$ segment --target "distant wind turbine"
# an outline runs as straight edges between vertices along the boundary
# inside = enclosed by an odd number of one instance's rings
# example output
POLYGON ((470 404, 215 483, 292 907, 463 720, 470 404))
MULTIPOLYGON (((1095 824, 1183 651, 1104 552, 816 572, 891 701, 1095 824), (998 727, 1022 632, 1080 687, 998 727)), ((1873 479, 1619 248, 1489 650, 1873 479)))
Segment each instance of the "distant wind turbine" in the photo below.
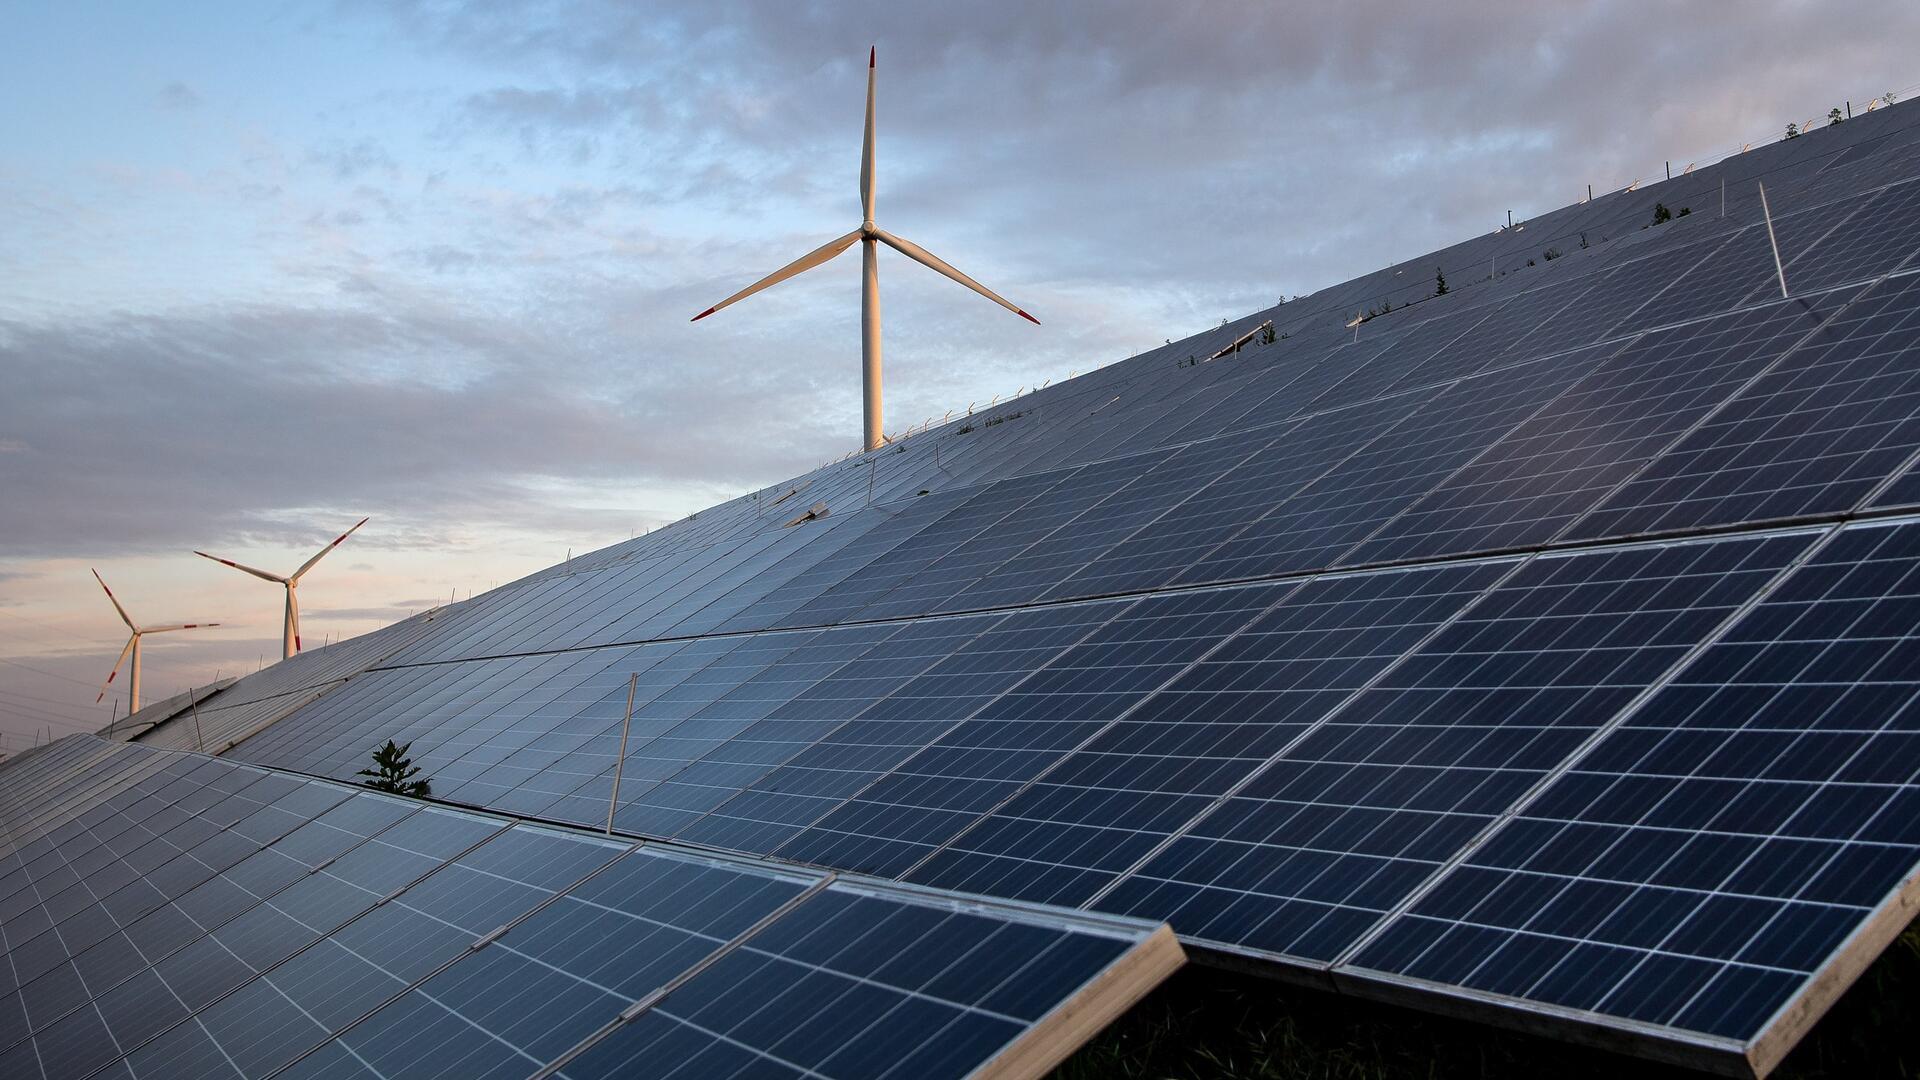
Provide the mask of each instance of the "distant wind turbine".
POLYGON ((370 519, 363 517, 359 522, 321 549, 290 575, 284 577, 197 550, 196 554, 262 579, 283 585, 285 590, 285 611, 283 629, 283 659, 293 658, 300 650, 299 611, 296 590, 301 578, 326 555, 343 542, 370 519))
POLYGON ((121 667, 131 657, 128 691, 128 715, 140 710, 141 658, 140 646, 143 635, 157 633, 220 626, 218 622, 180 624, 143 627, 136 626, 96 570, 92 570, 94 575, 122 620, 131 631, 131 635, 96 699, 96 703, 102 700, 121 667))
POLYGON ((881 318, 877 273, 877 244, 886 244, 902 254, 967 287, 1038 326, 1037 319, 916 244, 877 228, 874 222, 874 140, 876 48, 870 50, 864 141, 860 185, 864 219, 857 229, 818 248, 693 317, 696 322, 751 295, 832 260, 858 240, 862 245, 864 266, 862 304, 864 447, 871 452, 886 441, 882 433, 881 318))

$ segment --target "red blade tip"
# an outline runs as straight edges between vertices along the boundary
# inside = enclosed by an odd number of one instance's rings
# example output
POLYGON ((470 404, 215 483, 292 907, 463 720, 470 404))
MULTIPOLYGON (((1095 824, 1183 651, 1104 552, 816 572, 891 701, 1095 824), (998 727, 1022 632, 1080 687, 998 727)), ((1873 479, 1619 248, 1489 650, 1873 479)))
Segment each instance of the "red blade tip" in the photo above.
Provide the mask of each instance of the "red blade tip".
POLYGON ((875 46, 870 46, 870 68, 875 67, 875 59, 877 52, 877 45, 875 46))
POLYGON ((715 313, 716 308, 710 308, 693 317, 690 321, 699 321, 704 318, 715 313))
POLYGON ((1036 325, 1040 325, 1039 321, 1023 310, 1018 310, 1017 313, 1023 318, 1036 325))

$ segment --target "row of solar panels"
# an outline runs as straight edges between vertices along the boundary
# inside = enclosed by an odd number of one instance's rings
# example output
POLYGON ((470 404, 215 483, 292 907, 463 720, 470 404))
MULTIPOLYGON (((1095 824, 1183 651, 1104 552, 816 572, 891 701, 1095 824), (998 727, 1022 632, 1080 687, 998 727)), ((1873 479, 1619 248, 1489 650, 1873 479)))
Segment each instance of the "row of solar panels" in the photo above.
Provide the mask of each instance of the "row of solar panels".
POLYGON ((1617 536, 1650 534, 1912 504, 1920 430, 1920 273, 1685 322, 1629 340, 1505 366, 1356 405, 1280 421, 1174 448, 1002 480, 594 572, 536 578, 444 613, 434 632, 398 649, 384 664, 405 664, 784 626, 804 626, 973 610, 1617 536))
MULTIPOLYGON (((1913 470, 1920 275, 1881 278, 1920 248, 1919 189, 1907 130, 1888 119, 1737 160, 1769 184, 1794 299, 1771 302, 1772 249, 1747 194, 1731 192, 1728 218, 1696 214, 1478 283, 1349 328, 1339 307, 1392 284, 1393 268, 1048 389, 541 573, 363 644, 354 659, 295 661, 271 682, 253 676, 142 738, 345 778, 387 737, 411 740, 440 797, 561 821, 604 822, 629 686, 636 701, 615 824, 620 830, 1006 897, 1168 918, 1187 940, 1366 993, 1478 1007, 1509 1024, 1526 1015, 1698 1063, 1765 1072, 1897 926, 1920 856, 1907 823, 1920 753, 1906 737, 1920 524, 1891 516, 1920 501, 1913 470), (1285 338, 1200 362, 1268 317, 1285 338), (1707 539, 1630 544, 1624 538, 1704 530, 1707 539), (828 517, 783 527, 816 500, 828 517)), ((1553 215, 1551 228, 1628 220, 1619 195, 1553 215)), ((1533 224, 1443 252, 1495 255, 1554 232, 1533 224)))
POLYGON ((1920 861, 1920 748, 1908 728, 1920 685, 1912 655, 1920 622, 1920 522, 1899 519, 1370 571, 962 616, 405 667, 370 672, 239 746, 235 754, 264 764, 347 777, 385 737, 411 742, 439 796, 556 821, 605 821, 630 684, 635 698, 615 828, 998 896, 1167 919, 1185 940, 1364 981, 1525 1000, 1586 1022, 1663 1035, 1734 1057, 1755 1054, 1834 956, 1901 890, 1920 861))
POLYGON ((970 902, 885 885, 520 824, 191 754, 109 744, 81 735, 0 766, 0 821, 8 841, 0 879, 0 1074, 10 1078, 425 1077, 624 1077, 643 1065, 647 1076, 941 1077, 1038 1074, 1180 964, 1180 950, 1164 927, 970 902))

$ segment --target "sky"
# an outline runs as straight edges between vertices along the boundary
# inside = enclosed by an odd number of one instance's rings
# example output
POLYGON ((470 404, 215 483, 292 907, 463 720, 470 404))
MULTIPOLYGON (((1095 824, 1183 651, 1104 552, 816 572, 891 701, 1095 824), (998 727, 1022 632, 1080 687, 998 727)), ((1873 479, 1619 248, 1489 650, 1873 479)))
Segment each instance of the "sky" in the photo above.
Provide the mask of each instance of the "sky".
POLYGON ((0 752, 104 724, 125 698, 94 699, 127 634, 89 574, 96 567, 139 622, 221 621, 221 627, 147 639, 144 699, 259 667, 279 655, 279 589, 191 555, 196 547, 285 573, 363 515, 372 520, 302 583, 303 634, 309 644, 365 632, 809 469, 856 447, 860 433, 858 252, 694 325, 689 316, 859 222, 857 187, 867 48, 879 49, 877 222, 935 252, 1040 318, 1037 328, 889 252, 881 256, 889 430, 1146 348, 1524 217, 1766 139, 1833 106, 1920 87, 1920 6, 1905 0, 1715 4, 1562 2, 1280 5, 1249 0, 934 4, 890 2, 252 2, 9 5, 0 44, 0 520, 0 752))

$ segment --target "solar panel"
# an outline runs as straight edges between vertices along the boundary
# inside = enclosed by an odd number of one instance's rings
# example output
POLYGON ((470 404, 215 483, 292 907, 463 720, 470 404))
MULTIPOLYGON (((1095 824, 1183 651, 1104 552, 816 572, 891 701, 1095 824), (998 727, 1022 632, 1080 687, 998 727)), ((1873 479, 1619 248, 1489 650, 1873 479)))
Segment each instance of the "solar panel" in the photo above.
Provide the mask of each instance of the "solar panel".
POLYGON ((1153 852, 1140 868, 1095 900, 1106 911, 1160 910, 1184 934, 1328 964, 1609 721, 1783 568, 1813 537, 1799 534, 1760 540, 1729 540, 1539 557, 1525 562, 1360 689, 1309 721, 1308 729, 1153 852))
POLYGON ((1855 973, 1901 928, 1903 918, 1879 914, 1910 902, 1920 847, 1920 805, 1907 718, 1920 691, 1910 658, 1920 617, 1920 524, 1854 525, 1836 534, 1784 583, 1459 861, 1353 959, 1354 966, 1431 986, 1450 984, 1481 995, 1522 998, 1588 1015, 1613 1014, 1669 1030, 1706 1033, 1715 1047, 1767 1072, 1832 999, 1813 977, 1836 964, 1855 973))
POLYGON ((1908 182, 1886 189, 1803 252, 1793 253, 1791 248, 1783 249, 1783 255, 1794 255, 1787 266, 1789 288, 1800 290, 1816 290, 1836 285, 1869 280, 1907 264, 1916 251, 1920 251, 1920 183, 1908 182))
POLYGON ((214 759, 101 743, 76 735, 79 746, 0 766, 0 779, 99 781, 102 799, 54 823, 14 805, 0 823, 13 838, 35 822, 54 846, 29 861, 13 850, 4 869, 8 901, 21 913, 96 882, 112 859, 93 859, 86 875, 73 866, 103 845, 134 855, 163 843, 180 858, 238 830, 247 836, 198 887, 164 874, 136 877, 109 893, 98 916, 81 911, 22 940, 17 917, 0 926, 9 975, 50 971, 44 939, 86 955, 75 934, 84 926, 134 934, 129 959, 114 977, 61 983, 78 993, 49 996, 35 979, 9 1000, 0 1065, 11 1076, 262 1077, 273 1075, 614 1075, 641 1055, 657 1073, 703 1077, 719 1066, 811 1076, 966 1076, 986 1067, 1037 1076, 1183 962, 1170 932, 1147 923, 958 898, 889 884, 573 833, 435 807, 214 759), (169 939, 138 929, 164 906, 116 904, 115 897, 174 883, 168 903, 193 913, 169 939), (209 883, 231 875, 245 900, 212 908, 188 901, 209 883), (281 859, 291 872, 244 873, 258 859, 281 859))
MULTIPOLYGON (((1292 742, 1324 713, 1509 570, 1508 566, 1482 564, 1416 572, 1347 576, 1313 580, 1277 593, 1270 587, 1166 597, 1140 603, 1139 637, 1181 628, 1182 606, 1199 604, 1244 616, 1223 625, 1213 618, 1192 627, 1205 633, 1196 640, 1174 640, 1192 660, 1105 713, 1113 719, 1052 760, 1014 795, 949 840, 908 875, 922 883, 1077 905, 1087 901, 1292 742)), ((1204 923, 1190 928, 1205 937, 1204 923)))
POLYGON ((1523 364, 1460 380, 1249 522, 1214 549, 1193 555, 1178 580, 1187 583, 1249 578, 1327 566, 1542 407, 1604 359, 1611 347, 1599 346, 1574 355, 1523 364))
POLYGON ((1853 510, 1907 463, 1920 446, 1920 275, 1893 278, 1869 289, 1829 323, 1717 409, 1568 531, 1571 536, 1610 536, 1738 522, 1777 520, 1853 510))
POLYGON ((1717 405, 1739 391, 1837 311, 1847 295, 1822 294, 1649 333, 1617 353, 1342 558, 1345 563, 1371 563, 1466 551, 1519 547, 1547 542, 1691 429, 1717 405))

